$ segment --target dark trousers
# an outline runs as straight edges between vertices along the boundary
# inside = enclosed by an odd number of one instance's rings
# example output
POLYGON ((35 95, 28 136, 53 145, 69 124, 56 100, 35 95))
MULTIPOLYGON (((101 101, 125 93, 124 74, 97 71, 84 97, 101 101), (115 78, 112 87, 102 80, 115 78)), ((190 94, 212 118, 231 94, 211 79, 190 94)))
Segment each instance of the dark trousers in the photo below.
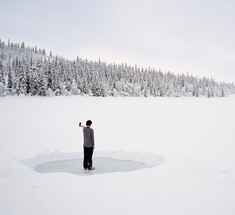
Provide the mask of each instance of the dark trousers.
POLYGON ((83 166, 84 168, 88 168, 92 167, 92 159, 93 151, 93 147, 84 147, 84 157, 83 166))

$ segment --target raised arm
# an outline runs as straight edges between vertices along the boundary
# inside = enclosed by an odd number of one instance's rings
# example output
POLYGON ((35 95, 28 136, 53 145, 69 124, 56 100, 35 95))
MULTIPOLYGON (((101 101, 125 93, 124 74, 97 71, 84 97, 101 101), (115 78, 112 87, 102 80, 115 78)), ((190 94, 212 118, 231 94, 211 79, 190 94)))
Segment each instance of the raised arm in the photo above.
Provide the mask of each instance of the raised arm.
POLYGON ((80 121, 79 123, 79 127, 81 127, 85 128, 86 127, 82 125, 80 121))

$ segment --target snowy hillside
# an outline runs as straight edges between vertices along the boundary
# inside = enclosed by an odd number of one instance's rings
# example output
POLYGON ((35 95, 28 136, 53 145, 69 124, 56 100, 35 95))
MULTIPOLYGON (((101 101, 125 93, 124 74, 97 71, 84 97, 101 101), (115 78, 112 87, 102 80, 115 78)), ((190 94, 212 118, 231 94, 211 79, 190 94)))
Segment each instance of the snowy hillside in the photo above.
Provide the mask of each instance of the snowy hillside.
POLYGON ((62 57, 52 55, 51 51, 47 56, 45 50, 36 47, 28 47, 23 43, 19 45, 9 42, 6 44, 0 40, 0 96, 11 95, 51 96, 56 95, 85 95, 102 97, 109 96, 129 96, 140 97, 145 96, 164 97, 166 96, 171 97, 190 96, 199 97, 203 96, 208 97, 223 97, 235 92, 235 85, 227 83, 217 83, 214 79, 193 77, 187 74, 176 75, 170 72, 166 73, 150 68, 140 68, 136 65, 132 66, 125 64, 108 64, 104 62, 94 62, 82 59, 78 57, 76 60, 67 60, 62 57))
POLYGON ((235 97, 213 98, 102 98, 75 96, 67 97, 6 97, 0 99, 0 215, 75 215, 79 214, 96 215, 157 215, 235 215, 235 143, 235 97), (86 174, 81 174, 83 142, 82 130, 78 126, 79 121, 84 122, 88 119, 92 119, 95 134, 96 146, 94 153, 94 164, 96 171, 86 174), (133 171, 123 171, 126 160, 133 162, 142 162, 149 168, 139 168, 133 171), (54 162, 49 169, 47 162, 54 162), (118 167, 118 160, 122 168, 118 167), (50 171, 49 173, 40 173, 50 171))

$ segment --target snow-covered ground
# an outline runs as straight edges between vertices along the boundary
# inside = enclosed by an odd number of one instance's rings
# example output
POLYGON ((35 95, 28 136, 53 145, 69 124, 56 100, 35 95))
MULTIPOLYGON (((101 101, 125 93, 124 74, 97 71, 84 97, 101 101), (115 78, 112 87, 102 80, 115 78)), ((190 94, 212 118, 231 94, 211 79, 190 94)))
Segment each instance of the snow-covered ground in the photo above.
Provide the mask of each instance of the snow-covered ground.
POLYGON ((102 215, 111 214, 185 215, 235 215, 235 131, 235 97, 219 98, 98 98, 74 96, 68 97, 41 98, 37 97, 9 97, 0 99, 0 215, 57 215, 98 214, 102 215), (128 172, 116 172, 111 169, 110 173, 100 174, 79 175, 68 173, 39 173, 34 170, 35 166, 43 162, 73 159, 82 155, 82 130, 78 126, 79 121, 84 122, 88 119, 92 119, 95 133, 96 148, 94 154, 94 166, 96 166, 95 159, 99 157, 107 159, 128 160, 142 162, 152 167, 128 172))

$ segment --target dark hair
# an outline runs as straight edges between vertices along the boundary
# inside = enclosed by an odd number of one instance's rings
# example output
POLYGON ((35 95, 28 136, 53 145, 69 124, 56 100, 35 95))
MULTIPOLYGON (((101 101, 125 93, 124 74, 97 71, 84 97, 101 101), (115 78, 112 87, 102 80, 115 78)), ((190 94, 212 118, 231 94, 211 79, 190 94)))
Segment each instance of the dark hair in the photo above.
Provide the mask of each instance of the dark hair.
POLYGON ((89 119, 86 123, 86 126, 90 126, 92 123, 91 119, 90 121, 89 119))

